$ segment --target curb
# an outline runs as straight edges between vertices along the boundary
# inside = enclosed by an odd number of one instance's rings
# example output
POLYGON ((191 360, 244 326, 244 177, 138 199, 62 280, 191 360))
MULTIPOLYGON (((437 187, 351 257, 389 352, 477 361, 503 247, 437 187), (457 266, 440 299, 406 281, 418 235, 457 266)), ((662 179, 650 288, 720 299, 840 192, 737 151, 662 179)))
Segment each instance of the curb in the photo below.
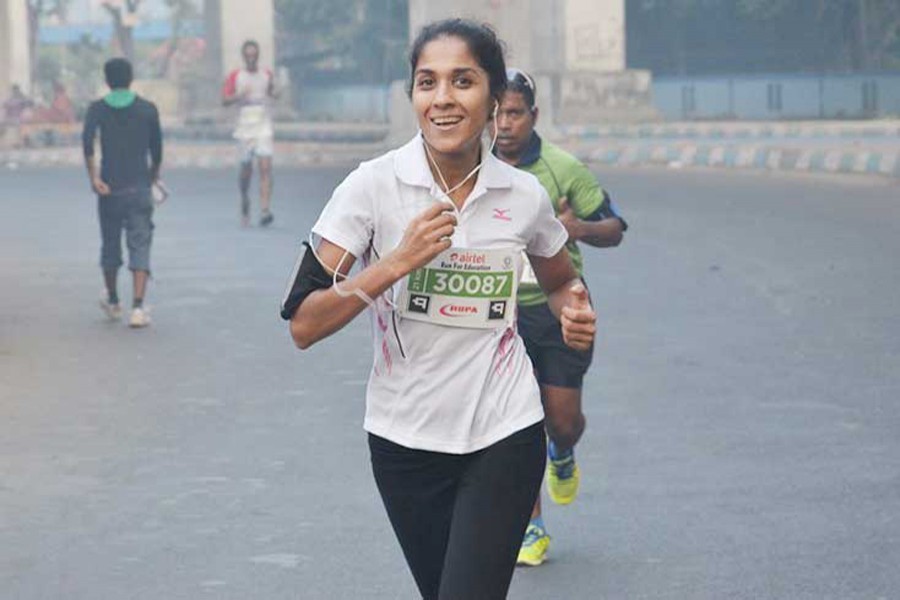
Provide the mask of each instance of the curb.
MULTIPOLYGON (((797 172, 875 175, 900 179, 900 149, 885 151, 880 150, 820 148, 807 149, 774 145, 724 143, 720 144, 648 143, 624 143, 620 141, 580 140, 575 144, 564 144, 583 162, 616 167, 633 166, 661 166, 670 168, 707 167, 797 172)), ((338 145, 316 144, 278 144, 275 155, 275 165, 281 167, 304 167, 354 164, 371 158, 385 151, 385 144, 357 144, 338 145)), ((235 150, 232 145, 212 144, 197 146, 170 144, 166 149, 165 168, 230 168, 236 165, 235 150)), ((12 169, 20 167, 81 167, 83 160, 80 148, 57 149, 0 151, 0 164, 12 169)))
POLYGON ((896 138, 900 141, 900 121, 870 122, 857 122, 816 123, 792 122, 780 123, 774 122, 752 123, 670 123, 637 125, 583 126, 558 126, 557 131, 561 136, 586 140, 609 139, 693 139, 700 138, 718 140, 769 139, 796 139, 801 138, 824 139, 896 138))
MULTIPOLYGON (((287 123, 276 123, 274 127, 274 138, 275 142, 294 143, 328 143, 341 144, 374 143, 383 142, 389 132, 389 126, 385 124, 366 125, 362 124, 306 124, 294 125, 287 123)), ((163 136, 166 141, 190 144, 229 143, 234 145, 233 127, 215 124, 199 126, 163 127, 163 136)), ((55 149, 63 149, 81 144, 80 124, 78 131, 60 131, 50 124, 45 125, 33 124, 29 134, 35 144, 31 149, 49 151, 55 149)))
MULTIPOLYGON (((291 126, 287 124, 275 123, 274 138, 275 142, 352 144, 361 143, 375 143, 383 141, 389 133, 389 126, 380 124, 373 125, 333 126, 326 124, 319 126, 291 126)), ((164 129, 164 138, 169 141, 184 142, 214 142, 234 144, 233 126, 186 126, 179 128, 164 129)))
POLYGON ((900 178, 900 149, 893 151, 850 150, 832 149, 804 149, 792 147, 728 144, 673 145, 659 144, 615 144, 601 147, 576 148, 573 154, 584 162, 612 166, 635 166, 652 165, 672 168, 691 167, 712 167, 742 169, 759 169, 775 171, 872 175, 900 178))
MULTIPOLYGON (((295 167, 340 165, 356 163, 369 159, 384 151, 383 145, 358 143, 329 148, 325 145, 308 144, 300 147, 290 144, 278 144, 274 157, 275 167, 295 167)), ((200 168, 205 169, 231 168, 237 166, 237 151, 232 144, 208 144, 201 146, 184 146, 177 144, 168 144, 165 149, 164 162, 164 169, 200 168)), ((0 165, 12 169, 23 167, 35 168, 42 167, 76 167, 84 165, 81 148, 68 147, 56 149, 0 151, 0 165)))

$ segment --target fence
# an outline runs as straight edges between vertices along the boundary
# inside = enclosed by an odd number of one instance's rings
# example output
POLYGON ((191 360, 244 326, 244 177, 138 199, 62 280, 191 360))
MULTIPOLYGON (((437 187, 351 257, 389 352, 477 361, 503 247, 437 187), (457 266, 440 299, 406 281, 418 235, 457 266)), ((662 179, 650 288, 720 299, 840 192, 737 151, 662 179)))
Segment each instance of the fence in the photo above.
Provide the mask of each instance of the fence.
POLYGON ((294 87, 294 107, 301 120, 346 122, 387 123, 389 116, 389 88, 385 86, 363 85, 348 85, 332 86, 310 85, 294 87))
POLYGON ((654 103, 666 120, 721 119, 773 120, 786 119, 849 119, 900 116, 900 74, 810 75, 767 75, 723 77, 659 77, 653 82, 654 103))
MULTIPOLYGON (((769 75, 706 77, 660 77, 653 80, 653 103, 664 119, 673 121, 726 119, 743 120, 861 119, 900 117, 900 74, 812 75, 769 75)), ((388 87, 373 85, 308 85, 295 88, 295 107, 302 120, 383 123, 388 121, 390 112, 388 87)))

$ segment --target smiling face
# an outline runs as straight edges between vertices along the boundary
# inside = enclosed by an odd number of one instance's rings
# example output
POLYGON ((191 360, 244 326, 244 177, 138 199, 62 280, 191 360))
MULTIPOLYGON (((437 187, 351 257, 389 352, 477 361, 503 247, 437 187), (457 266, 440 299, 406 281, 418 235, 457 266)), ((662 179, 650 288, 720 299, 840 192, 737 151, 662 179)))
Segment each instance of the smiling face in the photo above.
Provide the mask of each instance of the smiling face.
POLYGON ((443 36, 426 43, 420 55, 413 74, 412 101, 423 136, 434 154, 456 159, 463 158, 472 153, 477 157, 482 132, 489 118, 493 102, 490 96, 489 76, 472 54, 466 42, 458 37, 443 36))

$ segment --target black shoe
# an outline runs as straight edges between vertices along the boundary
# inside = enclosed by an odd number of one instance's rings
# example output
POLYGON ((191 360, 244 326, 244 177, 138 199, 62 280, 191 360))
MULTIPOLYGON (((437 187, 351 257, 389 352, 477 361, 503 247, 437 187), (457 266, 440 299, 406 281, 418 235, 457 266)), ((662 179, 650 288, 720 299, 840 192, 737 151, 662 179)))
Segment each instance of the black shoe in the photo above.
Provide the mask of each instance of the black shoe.
POLYGON ((271 225, 274 220, 274 215, 270 212, 265 212, 260 219, 259 226, 264 227, 271 225))

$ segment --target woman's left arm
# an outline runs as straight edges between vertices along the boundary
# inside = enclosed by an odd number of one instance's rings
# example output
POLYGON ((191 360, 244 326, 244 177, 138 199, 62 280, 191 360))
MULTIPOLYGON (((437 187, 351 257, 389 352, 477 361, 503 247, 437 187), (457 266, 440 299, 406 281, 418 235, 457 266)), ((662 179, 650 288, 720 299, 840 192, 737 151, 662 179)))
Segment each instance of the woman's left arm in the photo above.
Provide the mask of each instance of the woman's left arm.
POLYGON ((588 350, 593 343, 596 332, 596 315, 590 303, 586 289, 572 263, 567 250, 563 247, 559 252, 550 258, 528 255, 536 277, 542 289, 547 296, 550 309, 560 322, 565 343, 576 350, 588 350))

